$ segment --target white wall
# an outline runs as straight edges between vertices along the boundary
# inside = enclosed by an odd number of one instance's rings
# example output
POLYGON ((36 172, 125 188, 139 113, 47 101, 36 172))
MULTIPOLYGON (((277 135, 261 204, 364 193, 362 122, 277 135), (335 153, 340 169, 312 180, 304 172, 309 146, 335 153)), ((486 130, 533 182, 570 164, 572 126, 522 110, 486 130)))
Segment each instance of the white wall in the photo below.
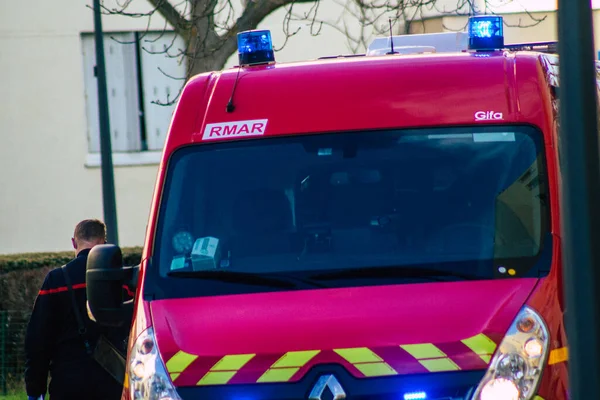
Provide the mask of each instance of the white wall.
MULTIPOLYGON (((475 6, 480 12, 505 13, 521 13, 525 11, 535 12, 536 11, 551 11, 556 9, 556 0, 472 0, 475 6)), ((434 5, 429 6, 422 9, 420 16, 427 18, 455 12, 458 4, 465 6, 459 11, 464 12, 468 12, 468 2, 460 0, 437 0, 434 5)), ((592 0, 592 4, 598 3, 600 6, 600 0, 592 0)))
MULTIPOLYGON (((86 135, 86 120, 81 33, 94 31, 92 11, 82 2, 74 0, 0 1, 0 253, 69 250, 73 226, 81 219, 92 217, 103 218, 101 178, 101 169, 85 167, 88 145, 86 135)), ((115 168, 120 245, 125 246, 142 245, 157 169, 156 165, 115 168)), ((312 38, 304 26, 300 31, 277 56, 278 61, 291 61, 345 52, 344 37, 325 28, 319 37, 312 38)), ((116 16, 103 16, 104 31, 146 30, 147 19, 116 16)), ((282 12, 273 13, 260 27, 272 29, 276 43, 280 41, 282 12)), ((133 0, 129 12, 144 12, 150 9, 144 0, 133 0)), ((164 21, 154 16, 150 28, 163 30, 164 21)), ((325 6, 324 13, 336 12, 334 7, 325 6)), ((113 3, 105 2, 109 9, 117 4, 113 3)))
MULTIPOLYGON (((68 250, 73 228, 77 221, 90 217, 103 218, 100 168, 85 166, 87 154, 86 120, 81 32, 93 32, 93 14, 83 1, 71 0, 39 0, 17 1, 0 0, 0 253, 68 250)), ((156 165, 115 168, 120 245, 127 246, 142 245, 157 169, 156 165)), ((348 53, 347 40, 342 33, 324 24, 318 37, 311 35, 309 23, 305 21, 291 23, 290 31, 300 30, 276 56, 278 62, 312 59, 322 56, 348 53)), ((535 29, 507 30, 507 43, 528 40, 551 40, 555 38, 555 20, 553 15, 547 22, 535 29)), ((103 16, 104 31, 145 31, 147 19, 118 16, 103 16)), ((342 0, 322 0, 318 17, 341 27, 340 19, 343 15, 342 0)), ((281 10, 272 14, 258 27, 271 29, 276 48, 283 43, 282 23, 285 11, 281 10)), ((132 0, 129 12, 144 12, 151 9, 145 0, 132 0)), ((164 28, 164 21, 155 15, 149 28, 159 30, 164 28)), ((350 16, 345 16, 352 32, 358 32, 358 27, 350 16)), ((125 0, 111 0, 106 2, 108 9, 123 4, 125 0)), ((460 23, 460 19, 446 17, 444 23, 460 23)), ((233 54, 226 67, 235 65, 238 57, 233 54)), ((520 3, 534 7, 535 0, 521 0, 520 3)), ((552 8, 549 1, 544 0, 536 6, 552 8)), ((298 14, 305 12, 310 5, 295 8, 298 14)), ((453 2, 457 0, 439 0, 453 2)))
MULTIPOLYGON (((43 1, 3 2, 0 8, 0 128, 0 253, 68 250, 73 229, 77 221, 90 217, 103 218, 100 168, 85 168, 87 145, 81 45, 80 32, 93 30, 92 12, 82 2, 65 0, 43 1)), ((123 246, 141 245, 157 168, 152 166, 130 168, 124 167, 115 169, 120 240, 123 246)), ((105 17, 106 30, 145 29, 144 21, 116 17, 105 17)), ((157 19, 156 28, 162 27, 157 19)))

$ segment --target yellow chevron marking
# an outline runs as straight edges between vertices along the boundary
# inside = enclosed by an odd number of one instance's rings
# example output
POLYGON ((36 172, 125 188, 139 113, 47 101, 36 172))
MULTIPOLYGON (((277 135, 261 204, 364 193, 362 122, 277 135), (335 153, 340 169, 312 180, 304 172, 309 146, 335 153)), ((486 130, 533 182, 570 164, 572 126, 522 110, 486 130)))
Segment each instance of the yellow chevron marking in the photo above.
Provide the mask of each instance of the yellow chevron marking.
POLYGON ((286 382, 301 368, 297 367, 292 368, 284 368, 270 369, 265 372, 256 382, 262 383, 269 382, 286 382))
POLYGON ((352 364, 361 363, 374 363, 383 362, 383 360, 369 349, 365 347, 361 348, 354 348, 338 349, 334 349, 335 352, 352 364))
POLYGON ((310 351, 292 351, 285 354, 272 365, 271 368, 278 368, 301 367, 307 363, 319 353, 320 353, 320 350, 314 350, 310 351))
POLYGON ((193 361, 195 361, 199 356, 189 354, 181 350, 174 355, 166 362, 166 367, 168 372, 171 373, 171 378, 173 382, 193 361))
POLYGON ((380 357, 368 348, 348 348, 344 349, 334 349, 335 352, 352 364, 367 377, 379 376, 396 375, 396 371, 380 357))
POLYGON ((462 340, 461 342, 471 349, 474 352, 484 361, 489 364, 491 357, 496 349, 496 343, 494 342, 488 337, 485 334, 481 333, 470 338, 462 340))
POLYGON ((551 365, 567 361, 568 359, 568 349, 567 347, 563 347, 561 348, 555 349, 551 351, 549 356, 548 363, 550 365, 551 365))
POLYGON ((428 371, 433 372, 452 371, 461 369, 449 358, 437 358, 435 359, 424 359, 419 361, 428 371))
POLYGON ((205 374, 197 384, 198 385, 217 385, 224 384, 228 383, 231 378, 238 372, 236 371, 210 371, 205 374))
POLYGON ((491 359, 491 355, 483 355, 479 354, 479 357, 483 360, 488 364, 490 363, 491 359))
POLYGON ((419 361, 428 371, 433 372, 460 370, 460 369, 446 354, 433 344, 429 343, 422 344, 402 345, 401 348, 406 351, 419 361))
POLYGON ((210 371, 237 371, 240 369, 256 355, 254 354, 240 354, 238 355, 227 355, 223 357, 212 367, 210 371))
POLYGON ((384 362, 380 362, 376 363, 362 363, 354 364, 355 367, 367 377, 384 376, 393 375, 397 375, 397 371, 394 370, 391 366, 384 362))
POLYGON ((434 345, 430 343, 426 343, 424 344, 400 345, 401 348, 409 353, 417 359, 421 359, 442 358, 447 355, 434 345))
MULTIPOLYGON (((366 377, 394 375, 398 372, 368 347, 355 348, 333 349, 336 353, 352 364, 366 377)), ((305 365, 322 350, 308 350, 306 351, 290 351, 281 356, 256 382, 287 382, 305 365)), ((406 351, 416 359, 430 372, 461 370, 459 366, 442 351, 432 343, 424 343, 422 344, 399 345, 402 349, 406 351)), ((197 385, 212 385, 227 384, 243 366, 247 364, 256 354, 225 355, 198 381, 197 385)), ((496 344, 484 334, 479 334, 461 341, 488 364, 496 348, 496 344)), ((166 366, 172 380, 176 380, 187 367, 199 357, 180 350, 166 362, 166 366)), ((548 362, 550 365, 566 361, 568 357, 567 347, 551 350, 548 362)), ((535 400, 544 400, 538 396, 535 400)))
POLYGON ((318 354, 321 350, 311 350, 309 351, 292 351, 286 353, 275 362, 272 365, 257 381, 258 383, 269 382, 288 382, 296 372, 318 354))
POLYGON ((225 355, 216 363, 213 366, 198 382, 197 385, 212 385, 225 384, 229 382, 237 372, 240 369, 256 355, 254 354, 240 354, 238 355, 225 355))

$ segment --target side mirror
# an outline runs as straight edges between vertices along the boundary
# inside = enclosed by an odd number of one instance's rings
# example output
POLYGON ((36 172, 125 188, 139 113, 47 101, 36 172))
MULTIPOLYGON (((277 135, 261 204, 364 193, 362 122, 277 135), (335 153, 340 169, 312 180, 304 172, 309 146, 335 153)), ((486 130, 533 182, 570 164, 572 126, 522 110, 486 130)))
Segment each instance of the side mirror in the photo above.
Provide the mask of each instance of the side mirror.
POLYGON ((119 327, 131 322, 133 311, 133 301, 124 302, 123 285, 131 280, 134 268, 124 268, 121 250, 118 246, 110 244, 93 246, 88 256, 86 274, 87 307, 90 318, 99 324, 106 326, 119 327))

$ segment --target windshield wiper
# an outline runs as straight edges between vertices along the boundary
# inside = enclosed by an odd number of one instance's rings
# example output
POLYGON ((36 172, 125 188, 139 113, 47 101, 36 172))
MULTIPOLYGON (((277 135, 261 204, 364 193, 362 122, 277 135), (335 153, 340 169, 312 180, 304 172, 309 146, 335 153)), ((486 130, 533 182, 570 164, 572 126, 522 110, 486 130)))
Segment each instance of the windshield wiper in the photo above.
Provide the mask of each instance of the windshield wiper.
POLYGON ((274 287, 286 289, 291 289, 296 287, 295 284, 285 279, 269 277, 253 273, 215 270, 206 270, 202 271, 173 271, 166 274, 171 277, 186 278, 193 278, 215 280, 225 282, 264 286, 274 287))
POLYGON ((308 278, 312 280, 327 280, 344 279, 377 278, 428 278, 432 280, 448 281, 448 278, 456 278, 460 280, 476 280, 481 278, 475 275, 459 273, 442 269, 426 268, 422 268, 411 266, 379 266, 381 267, 352 268, 313 275, 308 278))

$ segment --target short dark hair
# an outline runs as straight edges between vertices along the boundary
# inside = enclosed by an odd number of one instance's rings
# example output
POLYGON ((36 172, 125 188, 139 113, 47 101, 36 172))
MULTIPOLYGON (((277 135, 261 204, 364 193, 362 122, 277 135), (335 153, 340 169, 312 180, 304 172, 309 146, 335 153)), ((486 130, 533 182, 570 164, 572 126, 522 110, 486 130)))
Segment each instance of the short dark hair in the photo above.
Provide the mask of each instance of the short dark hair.
POLYGON ((106 228, 105 224, 101 221, 97 219, 87 219, 81 221, 76 225, 74 233, 74 237, 76 240, 91 241, 100 239, 101 240, 106 240, 106 228))

